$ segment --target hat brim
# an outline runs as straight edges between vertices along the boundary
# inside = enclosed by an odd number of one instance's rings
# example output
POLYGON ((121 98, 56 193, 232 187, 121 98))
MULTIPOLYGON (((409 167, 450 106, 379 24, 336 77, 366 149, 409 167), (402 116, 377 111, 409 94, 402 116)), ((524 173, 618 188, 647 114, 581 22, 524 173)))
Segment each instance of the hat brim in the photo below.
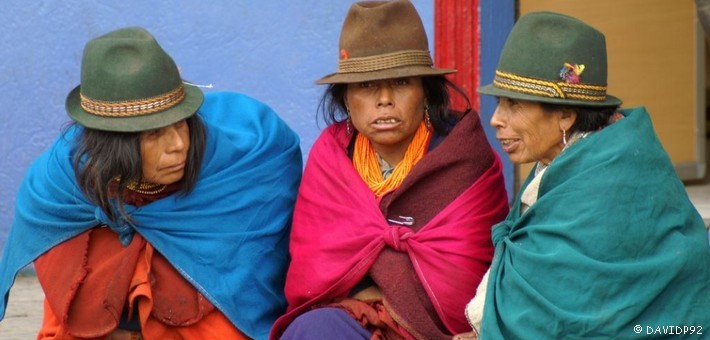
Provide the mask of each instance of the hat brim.
POLYGON ((317 84, 357 83, 361 82, 387 79, 391 79, 418 76, 429 76, 450 74, 458 72, 454 69, 434 68, 427 66, 407 66, 367 72, 339 73, 334 73, 326 76, 316 81, 317 84))
POLYGON ((77 123, 88 128, 107 131, 124 132, 137 132, 155 129, 167 126, 189 117, 196 113, 204 99, 203 92, 198 88, 190 85, 184 84, 185 97, 180 103, 166 110, 140 116, 124 117, 110 117, 94 115, 86 111, 81 107, 80 90, 80 86, 78 86, 71 91, 66 100, 66 109, 69 116, 77 123))
POLYGON ((492 84, 487 84, 489 85, 482 86, 477 89, 478 93, 482 94, 515 99, 556 104, 579 106, 604 107, 621 105, 622 101, 618 98, 610 95, 606 95, 606 99, 603 101, 588 101, 572 99, 546 97, 523 93, 506 89, 499 88, 492 84))

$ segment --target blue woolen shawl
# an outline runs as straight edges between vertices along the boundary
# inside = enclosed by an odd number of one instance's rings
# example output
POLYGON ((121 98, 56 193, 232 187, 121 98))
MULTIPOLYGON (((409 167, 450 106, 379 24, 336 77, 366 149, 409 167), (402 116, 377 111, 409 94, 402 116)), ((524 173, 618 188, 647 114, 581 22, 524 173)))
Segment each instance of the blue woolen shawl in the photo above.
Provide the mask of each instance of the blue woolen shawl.
POLYGON ((139 208, 127 206, 127 210, 136 222, 132 225, 121 219, 115 223, 108 220, 102 210, 88 201, 77 185, 71 163, 74 150, 74 141, 82 127, 75 126, 57 139, 52 147, 38 158, 31 167, 18 193, 15 217, 0 265, 0 288, 3 293, 0 311, 0 320, 4 315, 10 289, 19 270, 56 245, 100 224, 107 224, 119 235, 124 243, 130 241, 133 232, 138 232, 163 255, 182 275, 238 328, 251 338, 267 338, 273 321, 284 312, 286 305, 283 289, 288 260, 288 236, 293 206, 302 168, 302 161, 298 137, 269 107, 244 95, 233 93, 206 94, 204 103, 197 112, 206 125, 207 143, 199 180, 194 190, 187 196, 175 194, 139 208))

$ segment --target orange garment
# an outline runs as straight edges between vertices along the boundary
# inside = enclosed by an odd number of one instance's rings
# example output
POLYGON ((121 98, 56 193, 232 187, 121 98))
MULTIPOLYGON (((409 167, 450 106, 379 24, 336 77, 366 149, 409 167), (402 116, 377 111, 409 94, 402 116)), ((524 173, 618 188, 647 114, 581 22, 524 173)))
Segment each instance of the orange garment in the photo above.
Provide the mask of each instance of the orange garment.
MULTIPOLYGON (((137 259, 129 285, 125 308, 132 310, 134 304, 138 304, 141 330, 144 339, 248 339, 220 311, 215 309, 209 302, 182 278, 182 282, 177 282, 170 274, 180 276, 155 249, 137 233, 132 242, 118 257, 130 262, 132 248, 138 246, 137 259), (177 312, 181 306, 177 305, 175 300, 184 300, 184 295, 191 293, 185 289, 185 284, 195 292, 197 303, 184 303, 192 308, 181 313, 177 312), (170 304, 177 309, 171 310, 170 304), (166 275, 168 270, 173 272, 166 275)), ((88 306, 95 305, 94 309, 106 308, 108 304, 97 304, 97 288, 90 291, 74 293, 64 291, 65 301, 52 304, 45 298, 43 323, 38 335, 38 339, 102 339, 109 332, 116 328, 122 310, 112 306, 114 319, 102 317, 100 311, 81 313, 88 306), (77 337, 72 335, 67 324, 70 315, 79 319, 79 325, 85 333, 88 329, 95 329, 96 337, 77 337), (59 318, 54 311, 63 303, 70 304, 65 316, 59 318), (92 325, 85 325, 86 320, 92 320, 92 325)), ((108 228, 95 228, 54 248, 37 260, 38 277, 43 277, 42 273, 49 273, 46 269, 50 266, 54 268, 53 272, 72 272, 67 270, 56 270, 59 264, 55 260, 64 260, 52 252, 64 246, 73 246, 88 241, 87 254, 97 254, 96 249, 102 249, 102 253, 110 252, 120 244, 115 234, 108 228)), ((93 256, 89 255, 86 264, 89 271, 94 270, 93 256)), ((49 298, 58 294, 43 285, 49 298)), ((85 281, 73 285, 85 285, 85 281)))
MULTIPOLYGON (((135 233, 129 246, 122 246, 116 234, 107 227, 98 227, 89 230, 52 248, 35 261, 36 273, 45 293, 43 324, 38 334, 38 339, 101 339, 117 328, 124 308, 132 312, 137 304, 143 339, 249 339, 176 271, 174 267, 139 234, 135 233)), ((175 191, 177 187, 173 186, 160 193, 149 195, 127 190, 123 198, 129 204, 141 206, 161 198, 175 191)))
MULTIPOLYGON (((168 327, 150 318, 147 321, 142 332, 143 339, 233 339, 240 340, 249 338, 240 332, 233 326, 229 322, 220 311, 216 311, 206 316, 199 322, 191 326, 179 327, 168 327)), ((103 336, 92 338, 80 338, 72 336, 64 331, 56 317, 52 312, 46 300, 45 299, 44 304, 45 311, 42 326, 38 334, 37 339, 62 339, 66 340, 87 339, 103 339, 107 336, 103 336)))
POLYGON ((408 332, 406 328, 402 327, 395 318, 385 306, 385 302, 380 299, 365 301, 350 298, 346 298, 323 306, 324 307, 331 307, 340 308, 344 310, 362 326, 372 332, 370 340, 413 340, 416 338, 408 332))

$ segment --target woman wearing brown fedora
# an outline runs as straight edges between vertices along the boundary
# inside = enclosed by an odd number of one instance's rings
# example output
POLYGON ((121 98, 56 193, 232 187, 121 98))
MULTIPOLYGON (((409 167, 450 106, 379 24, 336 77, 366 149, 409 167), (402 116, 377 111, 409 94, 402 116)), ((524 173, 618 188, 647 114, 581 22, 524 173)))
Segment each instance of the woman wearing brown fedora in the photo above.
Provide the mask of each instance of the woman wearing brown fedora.
POLYGON ((513 203, 507 219, 493 227, 494 261, 475 298, 467 306, 466 313, 474 329, 479 330, 481 339, 633 338, 638 337, 706 334, 710 323, 710 252, 702 219, 692 205, 667 155, 654 132, 649 115, 643 107, 620 109, 621 100, 607 94, 607 60, 605 38, 601 32, 577 19, 556 13, 540 12, 521 17, 506 40, 492 84, 478 88, 480 93, 496 96, 499 101, 490 123, 496 130, 496 136, 514 164, 536 163, 513 203))
POLYGON ((277 321, 272 332, 272 338, 293 339, 448 339, 468 326, 463 314, 465 304, 472 296, 491 259, 490 227, 504 217, 508 209, 500 162, 488 143, 476 112, 457 113, 448 111, 450 83, 443 76, 455 70, 433 68, 424 28, 416 10, 409 1, 372 1, 353 3, 344 22, 340 40, 338 71, 319 80, 319 84, 329 84, 320 107, 329 125, 312 147, 297 200, 290 242, 291 263, 287 274, 286 293, 289 305, 287 314, 277 321))
POLYGON ((298 137, 266 105, 238 93, 206 93, 182 80, 175 64, 148 32, 140 28, 123 28, 89 41, 83 51, 81 85, 68 94, 66 109, 74 122, 31 167, 17 197, 17 211, 0 267, 1 314, 5 310, 7 294, 19 269, 33 261, 45 295, 44 318, 38 339, 265 339, 275 318, 282 314, 287 304, 283 295, 284 275, 288 259, 287 240, 290 217, 301 172, 301 157, 298 137))

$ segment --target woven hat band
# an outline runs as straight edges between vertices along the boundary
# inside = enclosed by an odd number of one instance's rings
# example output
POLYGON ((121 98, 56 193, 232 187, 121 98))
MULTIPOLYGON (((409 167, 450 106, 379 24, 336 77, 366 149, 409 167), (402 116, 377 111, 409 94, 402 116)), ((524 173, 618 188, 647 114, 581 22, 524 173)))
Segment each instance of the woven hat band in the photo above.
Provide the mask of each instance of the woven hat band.
POLYGON ((500 88, 523 93, 553 98, 573 99, 596 102, 602 102, 606 100, 606 86, 586 84, 578 84, 563 82, 556 82, 526 77, 504 72, 497 70, 494 78, 493 85, 500 88))
POLYGON ((160 111, 166 110, 179 104, 185 97, 185 94, 182 83, 177 88, 165 94, 158 96, 145 99, 126 101, 104 101, 91 99, 81 94, 81 107, 86 111, 95 115, 109 117, 129 117, 146 115, 160 111))
POLYGON ((412 50, 403 51, 373 56, 344 59, 339 60, 338 73, 353 73, 377 71, 405 66, 426 66, 431 67, 433 63, 428 51, 412 50))

